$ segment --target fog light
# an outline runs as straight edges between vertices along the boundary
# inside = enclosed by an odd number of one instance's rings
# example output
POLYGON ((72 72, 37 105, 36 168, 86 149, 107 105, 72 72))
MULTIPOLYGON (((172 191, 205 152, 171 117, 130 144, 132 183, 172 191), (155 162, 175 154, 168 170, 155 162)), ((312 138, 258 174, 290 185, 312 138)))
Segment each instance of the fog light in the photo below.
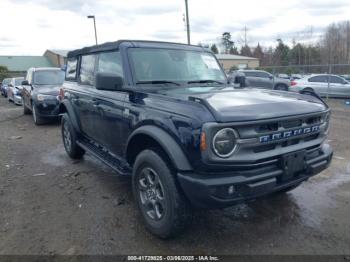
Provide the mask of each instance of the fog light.
POLYGON ((235 192, 235 187, 232 185, 228 187, 228 194, 231 195, 235 192))

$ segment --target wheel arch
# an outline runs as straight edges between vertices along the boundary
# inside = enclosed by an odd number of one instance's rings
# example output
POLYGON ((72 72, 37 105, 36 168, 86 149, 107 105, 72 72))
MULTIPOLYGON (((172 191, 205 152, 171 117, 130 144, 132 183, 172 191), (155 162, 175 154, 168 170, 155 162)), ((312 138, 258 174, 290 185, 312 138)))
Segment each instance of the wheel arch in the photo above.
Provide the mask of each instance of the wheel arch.
POLYGON ((143 150, 147 148, 153 147, 157 147, 166 154, 166 156, 175 169, 183 171, 188 171, 192 170, 192 167, 183 151, 176 141, 167 132, 160 128, 155 126, 145 125, 147 126, 142 126, 132 132, 127 142, 126 150, 125 154, 128 164, 132 166, 138 154, 143 150))
POLYGON ((70 103, 66 100, 64 100, 60 103, 59 108, 59 115, 61 115, 67 113, 69 116, 75 130, 80 132, 80 128, 76 117, 74 113, 74 110, 70 103))

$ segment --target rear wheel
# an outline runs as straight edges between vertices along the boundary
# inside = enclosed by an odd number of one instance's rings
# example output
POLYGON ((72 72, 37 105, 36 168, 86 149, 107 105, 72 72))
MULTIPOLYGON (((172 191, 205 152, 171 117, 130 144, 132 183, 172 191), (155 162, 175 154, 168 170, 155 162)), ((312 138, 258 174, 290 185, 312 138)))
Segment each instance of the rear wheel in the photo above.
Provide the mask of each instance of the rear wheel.
POLYGON ((137 157, 134 165, 132 181, 134 197, 141 212, 142 217, 147 229, 153 234, 162 238, 168 238, 173 237, 183 231, 190 222, 192 218, 192 209, 190 205, 178 189, 172 170, 167 162, 163 160, 160 153, 155 150, 147 150, 141 152, 137 157))
POLYGON ((279 84, 275 86, 275 90, 286 91, 288 91, 288 86, 281 84, 279 84))
POLYGON ((85 152, 77 143, 77 135, 71 122, 68 115, 64 114, 62 117, 61 124, 61 131, 63 143, 66 151, 69 156, 73 159, 78 159, 82 158, 85 153, 85 152))

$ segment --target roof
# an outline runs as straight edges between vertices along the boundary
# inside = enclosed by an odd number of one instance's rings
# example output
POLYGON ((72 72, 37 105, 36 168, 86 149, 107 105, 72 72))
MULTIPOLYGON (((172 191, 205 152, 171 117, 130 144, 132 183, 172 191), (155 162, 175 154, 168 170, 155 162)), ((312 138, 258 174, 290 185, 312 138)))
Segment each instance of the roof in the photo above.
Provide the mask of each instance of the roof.
POLYGON ((166 42, 157 41, 135 40, 117 40, 119 41, 111 42, 103 43, 103 44, 86 47, 68 52, 67 57, 74 57, 78 55, 96 53, 94 52, 108 51, 117 50, 122 43, 129 43, 131 46, 136 47, 157 47, 157 46, 173 48, 180 49, 196 50, 200 50, 208 52, 207 50, 202 47, 191 45, 184 44, 180 43, 166 42))
POLYGON ((70 50, 58 49, 49 49, 45 51, 44 56, 46 52, 50 52, 58 55, 63 57, 67 57, 67 55, 69 51, 70 50))
POLYGON ((14 71, 23 72, 28 70, 29 68, 34 67, 51 67, 53 66, 49 59, 47 57, 41 56, 0 56, 0 65, 6 66, 9 71, 14 71))
POLYGON ((257 58, 244 56, 228 54, 216 54, 217 59, 222 60, 258 60, 257 58))

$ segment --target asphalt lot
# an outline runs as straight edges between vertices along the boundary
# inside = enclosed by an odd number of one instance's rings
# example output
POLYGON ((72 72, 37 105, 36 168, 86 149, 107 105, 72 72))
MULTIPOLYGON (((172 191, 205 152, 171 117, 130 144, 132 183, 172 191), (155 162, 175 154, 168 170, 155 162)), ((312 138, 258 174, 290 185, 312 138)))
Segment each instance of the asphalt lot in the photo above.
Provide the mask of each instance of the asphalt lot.
POLYGON ((34 125, 31 115, 22 115, 22 108, 9 103, 1 96, 0 101, 0 254, 180 254, 350 254, 350 106, 345 105, 343 100, 333 100, 329 102, 333 110, 329 142, 335 150, 335 157, 330 168, 318 176, 311 179, 295 190, 285 195, 274 196, 222 210, 202 211, 196 212, 193 226, 178 238, 165 241, 152 236, 144 228, 132 197, 129 179, 116 177, 111 170, 87 155, 80 161, 73 161, 68 158, 61 142, 59 125, 55 123, 38 127, 34 125))

